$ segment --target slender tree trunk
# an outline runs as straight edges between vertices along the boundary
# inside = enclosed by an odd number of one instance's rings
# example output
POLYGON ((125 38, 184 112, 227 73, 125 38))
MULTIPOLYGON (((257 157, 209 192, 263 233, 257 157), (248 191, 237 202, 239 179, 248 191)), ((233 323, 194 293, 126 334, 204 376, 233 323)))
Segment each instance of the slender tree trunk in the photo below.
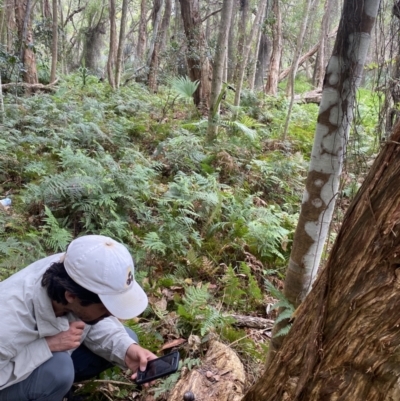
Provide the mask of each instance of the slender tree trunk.
MULTIPOLYGON (((259 44, 258 49, 256 69, 255 73, 254 82, 254 87, 260 91, 264 86, 264 79, 265 73, 269 64, 270 52, 270 42, 266 31, 265 21, 262 26, 261 25, 259 44)), ((268 19, 270 5, 270 1, 267 1, 265 12, 264 21, 268 19)))
POLYGON ((246 33, 248 14, 249 4, 249 0, 240 0, 240 5, 241 17, 238 23, 238 38, 237 45, 235 61, 236 59, 236 65, 233 77, 233 81, 237 83, 238 79, 241 64, 242 64, 244 48, 245 47, 246 33))
POLYGON ((170 21, 172 9, 172 0, 165 0, 165 9, 163 17, 161 24, 160 35, 161 39, 160 40, 160 53, 164 52, 166 47, 168 33, 170 25, 170 21))
POLYGON ((294 102, 294 87, 295 79, 297 72, 299 61, 303 47, 304 41, 305 36, 308 23, 309 13, 312 6, 313 0, 306 0, 304 7, 302 24, 301 25, 299 34, 297 38, 296 48, 286 89, 286 95, 290 97, 290 102, 286 119, 285 126, 283 132, 282 139, 285 140, 287 135, 292 110, 294 102))
POLYGON ((4 103, 3 96, 2 88, 2 84, 1 73, 0 75, 0 123, 2 124, 4 123, 5 115, 4 103))
MULTIPOLYGON (((322 252, 333 214, 350 126, 353 118, 354 97, 361 78, 371 37, 371 31, 377 15, 379 0, 345 0, 342 16, 333 52, 327 67, 311 158, 302 205, 285 280, 284 293, 286 297, 293 305, 298 306, 309 291, 318 271, 322 252)), ((281 346, 283 338, 274 336, 288 321, 284 321, 274 327, 269 356, 273 358, 281 346)))
POLYGON ((147 44, 147 24, 146 17, 147 11, 146 4, 146 0, 141 0, 140 13, 140 18, 138 35, 137 50, 137 57, 139 61, 143 61, 144 54, 147 44))
POLYGON ((262 33, 263 27, 263 23, 261 23, 258 30, 257 34, 256 45, 254 51, 254 58, 253 56, 254 61, 251 64, 249 82, 249 88, 252 92, 253 91, 255 83, 255 78, 256 72, 258 65, 258 59, 260 44, 262 33))
MULTIPOLYGON (((400 331, 398 326, 400 319, 400 277, 399 261, 400 247, 400 187, 398 178, 400 174, 400 128, 398 125, 394 134, 382 150, 353 202, 349 207, 327 264, 321 272, 311 292, 295 314, 293 325, 276 360, 268 367, 263 375, 242 401, 273 401, 282 400, 305 401, 335 401, 342 400, 371 401, 398 400, 398 379, 400 375, 400 367, 398 361, 398 348, 400 344, 400 331)), ((373 21, 374 6, 370 1, 364 8, 373 21)))
POLYGON ((270 67, 265 90, 266 93, 275 96, 277 95, 279 79, 280 62, 281 58, 282 48, 282 28, 281 13, 279 5, 279 0, 272 0, 272 13, 274 17, 274 21, 272 27, 272 51, 271 58, 270 67))
POLYGON ((205 52, 205 40, 200 13, 199 0, 180 0, 181 10, 184 28, 187 40, 187 53, 186 57, 189 71, 189 76, 192 81, 199 80, 199 85, 194 95, 194 103, 198 108, 203 110, 208 108, 209 96, 211 91, 209 77, 209 62, 205 52))
POLYGON ((168 29, 170 17, 172 6, 171 0, 166 0, 164 13, 160 28, 157 35, 157 39, 155 41, 154 48, 151 56, 149 68, 148 82, 149 90, 153 93, 157 91, 158 86, 157 82, 159 62, 159 54, 161 53, 163 45, 163 41, 165 43, 166 32, 168 29))
POLYGON ((325 56, 326 46, 327 40, 329 36, 329 22, 331 14, 332 2, 331 0, 325 0, 324 13, 321 25, 319 46, 315 66, 313 80, 314 85, 318 88, 322 88, 324 76, 325 68, 325 62, 326 58, 325 56))
POLYGON ((163 0, 155 0, 153 3, 153 14, 154 18, 153 23, 153 31, 151 41, 150 40, 149 52, 146 64, 149 69, 155 45, 157 40, 160 21, 161 19, 163 4, 163 0))
POLYGON ((116 43, 117 38, 116 29, 116 11, 115 0, 109 0, 109 12, 110 28, 110 32, 109 53, 107 63, 107 74, 109 83, 112 88, 115 89, 116 85, 115 86, 114 70, 116 55, 117 44, 116 43))
POLYGON ((6 0, 5 5, 6 3, 6 17, 7 33, 7 37, 6 46, 7 52, 11 53, 14 49, 14 47, 13 34, 17 31, 17 27, 15 22, 16 20, 15 15, 14 0, 6 0))
POLYGON ((227 51, 228 39, 232 16, 233 4, 234 0, 224 0, 222 10, 217 43, 213 67, 213 74, 210 101, 210 107, 208 117, 208 130, 207 134, 209 142, 213 141, 216 136, 217 127, 215 119, 219 109, 219 104, 218 99, 220 95, 222 86, 222 81, 227 51))
POLYGON ((53 35, 52 40, 52 61, 51 66, 50 83, 53 83, 56 79, 56 74, 58 55, 58 7, 57 0, 52 0, 52 6, 53 22, 52 31, 53 35))
POLYGON ((119 36, 119 40, 117 53, 117 57, 115 73, 115 84, 116 88, 119 88, 122 68, 123 48, 124 50, 125 37, 126 25, 128 6, 128 0, 123 0, 122 6, 121 19, 119 36))
POLYGON ((226 62, 227 66, 227 81, 232 83, 234 76, 236 61, 236 57, 235 34, 235 26, 237 5, 237 1, 234 1, 231 24, 229 32, 228 47, 227 58, 226 62))
POLYGON ((247 64, 248 57, 250 52, 251 44, 254 38, 256 32, 259 28, 259 26, 261 19, 264 14, 266 4, 267 0, 261 0, 257 12, 252 28, 245 47, 243 53, 238 74, 238 79, 236 83, 236 88, 234 104, 237 106, 240 104, 240 98, 241 92, 244 76, 245 69, 247 64))

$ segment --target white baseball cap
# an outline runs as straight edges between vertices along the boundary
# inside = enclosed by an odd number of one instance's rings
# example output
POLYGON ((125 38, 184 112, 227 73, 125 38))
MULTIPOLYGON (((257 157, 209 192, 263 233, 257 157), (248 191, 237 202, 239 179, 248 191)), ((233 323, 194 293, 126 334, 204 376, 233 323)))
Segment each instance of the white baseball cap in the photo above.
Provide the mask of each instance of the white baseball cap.
POLYGON ((121 319, 129 319, 137 316, 142 313, 148 304, 148 298, 144 291, 134 279, 134 264, 131 256, 127 248, 120 243, 108 237, 100 235, 86 235, 73 240, 69 245, 66 253, 64 257, 64 266, 69 276, 78 284, 90 291, 98 295, 102 302, 111 314, 121 319))

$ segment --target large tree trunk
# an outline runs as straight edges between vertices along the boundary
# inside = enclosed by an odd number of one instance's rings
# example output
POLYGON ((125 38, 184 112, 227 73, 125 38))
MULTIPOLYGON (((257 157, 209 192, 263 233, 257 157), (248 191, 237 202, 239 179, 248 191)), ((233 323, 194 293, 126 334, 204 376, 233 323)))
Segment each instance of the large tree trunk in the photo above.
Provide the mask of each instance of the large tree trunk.
POLYGON ((282 25, 281 14, 279 4, 279 0, 273 0, 272 7, 273 20, 272 29, 272 51, 271 58, 270 67, 265 90, 266 93, 272 95, 277 95, 279 79, 279 74, 280 64, 282 49, 282 25))
POLYGON ((192 81, 198 80, 199 84, 197 89, 193 96, 195 105, 200 109, 204 110, 208 108, 209 97, 211 89, 209 74, 209 62, 205 52, 205 38, 202 26, 199 4, 199 0, 180 0, 181 10, 184 28, 187 40, 187 53, 186 57, 188 66, 189 76, 192 81))
POLYGON ((222 86, 222 80, 224 72, 225 61, 227 56, 227 48, 229 31, 231 23, 233 4, 233 0, 224 0, 222 10, 217 44, 215 54, 213 68, 213 73, 212 86, 210 100, 210 108, 208 116, 208 130, 207 135, 210 142, 215 139, 217 127, 215 119, 218 113, 219 107, 218 99, 220 95, 222 86))
POLYGON ((32 0, 15 0, 15 16, 18 33, 18 37, 20 45, 20 57, 24 67, 23 80, 29 84, 38 84, 38 76, 37 72, 35 54, 32 47, 33 45, 33 36, 31 24, 31 18, 32 0))
MULTIPOLYGON (((327 67, 314 142, 302 205, 285 280, 284 293, 286 297, 293 305, 298 306, 309 291, 318 271, 322 252, 334 209, 349 131, 353 116, 354 97, 360 81, 370 42, 370 34, 375 21, 380 0, 350 0, 345 0, 342 16, 332 56, 327 67)), ((282 336, 275 335, 285 323, 284 321, 274 327, 269 356, 271 360, 282 343, 282 336)))
MULTIPOLYGON (((400 128, 398 124, 393 135, 382 150, 347 213, 327 264, 321 272, 312 290, 295 314, 293 325, 279 354, 260 379, 242 401, 275 401, 279 400, 316 401, 353 400, 358 401, 399 400, 393 394, 397 387, 397 381, 400 374, 399 354, 400 336, 399 324, 400 320, 400 222, 400 128)), ((371 15, 372 6, 363 8, 371 15)))

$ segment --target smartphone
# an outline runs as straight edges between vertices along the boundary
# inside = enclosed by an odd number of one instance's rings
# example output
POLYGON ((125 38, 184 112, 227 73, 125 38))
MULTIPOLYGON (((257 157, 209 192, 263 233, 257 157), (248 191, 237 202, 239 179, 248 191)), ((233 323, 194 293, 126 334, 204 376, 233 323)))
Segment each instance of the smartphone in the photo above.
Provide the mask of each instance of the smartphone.
POLYGON ((148 362, 147 366, 145 371, 138 370, 136 381, 137 384, 143 384, 168 375, 177 371, 179 363, 179 351, 175 351, 168 354, 155 359, 148 362))

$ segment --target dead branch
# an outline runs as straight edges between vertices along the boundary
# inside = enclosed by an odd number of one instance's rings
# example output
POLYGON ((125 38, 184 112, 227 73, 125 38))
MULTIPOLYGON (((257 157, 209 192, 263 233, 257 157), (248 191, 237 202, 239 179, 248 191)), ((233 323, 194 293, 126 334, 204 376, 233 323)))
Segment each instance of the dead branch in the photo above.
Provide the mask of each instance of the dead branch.
POLYGON ((12 83, 2 84, 1 87, 3 90, 7 90, 16 87, 20 87, 29 89, 34 91, 39 90, 47 91, 52 92, 56 91, 56 87, 55 89, 54 86, 57 82, 59 80, 57 79, 52 83, 47 85, 39 84, 31 84, 23 82, 16 82, 12 83))
POLYGON ((258 317, 241 315, 230 315, 231 317, 235 319, 235 321, 233 324, 240 327, 244 327, 260 329, 270 329, 274 326, 274 321, 275 320, 258 317))
MULTIPOLYGON (((320 45, 320 42, 318 42, 310 49, 304 54, 300 57, 298 66, 300 67, 306 61, 317 52, 320 45)), ((291 70, 291 66, 280 73, 279 77, 279 81, 281 81, 286 78, 289 74, 291 70)), ((328 38, 330 38, 336 35, 338 28, 336 27, 330 34, 329 32, 328 38)))

